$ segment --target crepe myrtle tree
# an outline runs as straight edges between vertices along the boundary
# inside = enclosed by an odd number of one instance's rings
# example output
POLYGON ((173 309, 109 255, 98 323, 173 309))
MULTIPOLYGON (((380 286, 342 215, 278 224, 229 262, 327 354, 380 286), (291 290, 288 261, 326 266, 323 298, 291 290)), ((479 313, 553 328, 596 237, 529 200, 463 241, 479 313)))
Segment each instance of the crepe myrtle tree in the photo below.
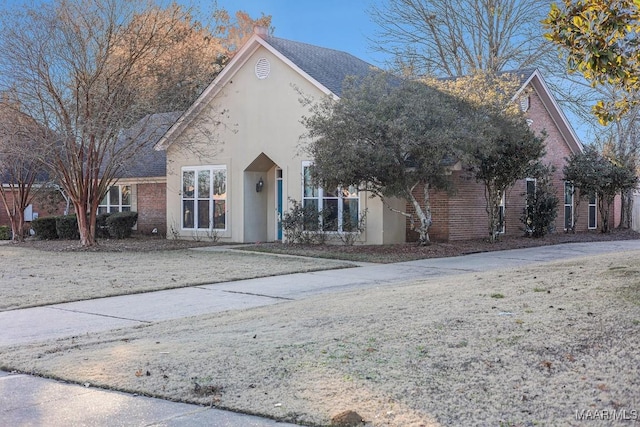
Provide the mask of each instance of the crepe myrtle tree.
POLYGON ((429 229, 432 219, 429 197, 430 189, 451 190, 452 184, 448 168, 457 156, 457 143, 470 133, 465 123, 467 105, 459 99, 420 82, 400 80, 382 72, 360 79, 346 78, 340 99, 327 98, 315 103, 308 99, 311 114, 302 119, 307 129, 306 147, 314 160, 312 179, 319 185, 328 187, 353 185, 378 197, 391 209, 409 218, 419 237, 419 244, 429 244, 429 229), (416 218, 410 212, 392 209, 386 201, 390 197, 403 198, 414 209, 416 218), (416 198, 413 190, 423 187, 423 201, 416 198))
POLYGON ((144 145, 145 141, 135 137, 121 139, 121 130, 129 128, 154 108, 148 104, 153 85, 148 84, 148 75, 174 45, 172 41, 182 38, 189 15, 187 11, 174 7, 165 10, 148 1, 120 0, 56 0, 26 7, 2 15, 0 29, 0 87, 11 90, 15 102, 20 102, 22 110, 50 132, 46 152, 41 157, 54 179, 69 197, 76 212, 82 247, 95 245, 95 224, 99 203, 126 165, 144 145))

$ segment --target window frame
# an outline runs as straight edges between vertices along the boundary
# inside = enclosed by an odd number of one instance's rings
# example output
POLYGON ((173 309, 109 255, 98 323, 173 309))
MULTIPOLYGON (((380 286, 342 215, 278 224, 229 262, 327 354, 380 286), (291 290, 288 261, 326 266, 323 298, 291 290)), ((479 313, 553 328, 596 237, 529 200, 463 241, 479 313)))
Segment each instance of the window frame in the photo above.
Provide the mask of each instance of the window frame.
POLYGON ((98 214, 122 212, 132 211, 132 185, 126 184, 116 184, 109 187, 105 195, 98 206, 98 214), (112 203, 111 198, 113 188, 118 188, 118 203, 112 203), (123 202, 125 192, 123 192, 123 188, 128 188, 128 204, 124 203, 123 202), (129 208, 124 210, 123 208, 129 208))
POLYGON ((593 230, 597 229, 598 225, 598 205, 597 194, 593 194, 588 196, 588 211, 587 220, 588 230, 593 230), (593 226, 591 226, 592 212, 593 208, 593 226), (593 204, 592 202, 593 199, 593 204))
POLYGON ((574 223, 574 206, 575 188, 573 184, 568 181, 564 181, 564 191, 563 195, 564 207, 563 215, 564 223, 564 230, 566 231, 570 229, 570 227, 567 227, 567 208, 569 208, 571 214, 569 219, 569 223, 572 227, 574 223), (570 186, 570 201, 571 202, 567 203, 567 194, 568 196, 567 189, 570 186))
POLYGON ((226 231, 228 228, 228 196, 228 170, 226 165, 207 165, 203 166, 185 166, 181 168, 180 203, 180 225, 182 230, 189 231, 226 231), (192 172, 193 176, 192 189, 187 193, 186 188, 185 175, 192 172), (223 173, 224 180, 221 187, 225 192, 221 194, 216 194, 216 185, 220 186, 219 180, 217 184, 215 179, 223 173), (192 208, 192 218, 188 222, 185 210, 185 202, 190 203, 192 208), (207 212, 207 217, 205 221, 201 215, 200 206, 206 206, 207 212), (201 193, 203 184, 207 190, 206 198, 201 193), (223 206, 221 215, 215 215, 221 205, 223 206), (223 227, 216 227, 219 223, 220 217, 222 217, 223 227), (208 180, 204 182, 200 178, 208 174, 208 180), (205 226, 201 226, 200 222, 206 222, 205 226), (193 222, 193 227, 188 226, 193 222), (192 192, 191 196, 187 195, 192 192))
POLYGON ((322 212, 326 205, 328 206, 330 201, 337 201, 336 208, 337 212, 336 219, 337 225, 336 229, 326 229, 328 225, 324 223, 324 218, 318 217, 318 228, 315 230, 304 230, 327 233, 358 233, 358 223, 360 220, 361 208, 360 193, 357 188, 349 187, 350 188, 337 187, 334 194, 321 187, 314 187, 307 183, 310 168, 314 166, 312 161, 302 161, 302 206, 306 207, 308 202, 316 207, 318 212, 322 212), (356 229, 353 231, 345 231, 345 206, 350 213, 350 208, 351 202, 357 202, 357 210, 355 219, 351 213, 351 219, 357 222, 351 225, 356 229), (345 197, 345 191, 350 195, 345 197))

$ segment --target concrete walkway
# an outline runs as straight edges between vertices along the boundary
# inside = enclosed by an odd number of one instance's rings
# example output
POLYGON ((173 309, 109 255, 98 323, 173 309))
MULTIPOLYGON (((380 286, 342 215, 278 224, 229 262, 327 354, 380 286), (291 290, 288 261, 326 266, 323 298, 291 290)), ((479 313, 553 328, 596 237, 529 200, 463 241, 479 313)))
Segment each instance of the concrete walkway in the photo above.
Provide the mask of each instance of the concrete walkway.
MULTIPOLYGON (((11 311, 0 312, 0 346, 16 345, 161 321, 223 311, 244 309, 306 298, 313 295, 384 286, 412 280, 505 268, 606 253, 640 249, 640 240, 569 244, 475 254, 458 257, 422 260, 383 265, 371 265, 352 268, 286 275, 131 295, 106 298, 11 311)), ((101 425, 216 426, 263 426, 284 425, 274 421, 196 406, 140 397, 79 386, 22 375, 12 375, 0 372, 0 419, 2 424, 16 426, 101 425)))

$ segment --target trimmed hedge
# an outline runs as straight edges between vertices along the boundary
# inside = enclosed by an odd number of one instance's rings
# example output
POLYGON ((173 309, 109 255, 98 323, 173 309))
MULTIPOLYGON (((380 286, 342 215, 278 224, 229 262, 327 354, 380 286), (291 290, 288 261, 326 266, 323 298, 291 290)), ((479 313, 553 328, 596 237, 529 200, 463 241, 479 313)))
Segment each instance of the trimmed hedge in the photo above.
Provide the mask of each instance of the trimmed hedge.
POLYGON ((0 226, 0 240, 10 240, 11 238, 11 228, 7 226, 0 226))
POLYGON ((31 226, 35 232, 36 237, 42 240, 51 240, 58 239, 58 235, 56 229, 56 217, 40 217, 35 219, 31 222, 31 226))
POLYGON ((107 220, 111 214, 107 212, 97 215, 96 220, 96 238, 109 238, 110 236, 107 220))
POLYGON ((107 217, 106 222, 108 227, 109 233, 112 238, 119 239, 127 238, 131 236, 133 227, 136 223, 138 218, 138 213, 132 211, 130 212, 121 212, 113 213, 107 217))
POLYGON ((78 228, 77 219, 76 214, 61 216, 56 217, 56 230, 58 238, 65 240, 79 240, 80 236, 78 228))

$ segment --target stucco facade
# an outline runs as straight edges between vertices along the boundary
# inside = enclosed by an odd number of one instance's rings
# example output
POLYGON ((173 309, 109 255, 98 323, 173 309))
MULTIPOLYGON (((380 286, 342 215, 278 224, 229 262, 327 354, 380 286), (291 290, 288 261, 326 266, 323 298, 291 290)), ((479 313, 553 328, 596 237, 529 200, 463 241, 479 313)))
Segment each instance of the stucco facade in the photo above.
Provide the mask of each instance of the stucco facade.
MULTIPOLYGON (((313 160, 303 150, 305 129, 300 119, 309 112, 300 100, 302 95, 318 99, 327 96, 337 96, 334 92, 301 68, 271 44, 279 42, 255 34, 194 104, 162 138, 156 148, 167 150, 167 230, 182 238, 205 238, 213 234, 222 242, 258 242, 283 240, 283 235, 279 228, 279 218, 292 207, 292 200, 303 201, 303 167, 313 160)), ((359 193, 358 207, 360 214, 366 212, 366 231, 360 235, 359 241, 368 244, 395 243, 405 241, 404 217, 391 212, 377 199, 370 199, 366 193, 359 193)), ((303 54, 311 46, 299 44, 282 45, 303 54)), ((335 51, 321 50, 320 54, 335 55, 335 51)), ((400 208, 403 202, 393 201, 400 208)))

